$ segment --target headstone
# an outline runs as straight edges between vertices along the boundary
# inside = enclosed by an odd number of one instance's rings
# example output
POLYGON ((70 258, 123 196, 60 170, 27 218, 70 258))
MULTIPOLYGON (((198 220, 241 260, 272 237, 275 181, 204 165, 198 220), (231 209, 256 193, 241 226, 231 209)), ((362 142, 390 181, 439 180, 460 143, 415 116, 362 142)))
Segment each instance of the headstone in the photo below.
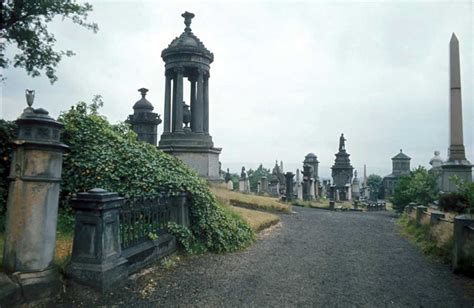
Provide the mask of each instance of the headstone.
POLYGON ((249 193, 250 191, 249 182, 248 178, 247 173, 245 170, 245 167, 242 167, 241 174, 239 181, 239 191, 245 193, 249 193))
POLYGON ((261 177, 260 181, 261 185, 261 192, 263 193, 267 193, 268 191, 268 180, 266 176, 262 176, 264 177, 261 177))
POLYGON ((293 200, 294 199, 293 190, 293 179, 294 175, 292 172, 288 172, 285 174, 286 182, 286 200, 289 201, 293 200))

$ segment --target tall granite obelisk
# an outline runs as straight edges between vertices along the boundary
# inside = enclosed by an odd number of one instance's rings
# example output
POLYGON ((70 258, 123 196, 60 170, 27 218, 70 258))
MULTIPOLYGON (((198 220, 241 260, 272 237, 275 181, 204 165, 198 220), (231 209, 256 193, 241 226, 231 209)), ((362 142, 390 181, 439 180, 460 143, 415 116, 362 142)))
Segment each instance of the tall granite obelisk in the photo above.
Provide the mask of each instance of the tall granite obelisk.
POLYGON ((446 192, 457 191, 457 186, 449 179, 455 175, 464 180, 468 181, 472 181, 472 164, 466 159, 465 150, 463 142, 463 129, 462 106, 460 67, 459 44, 458 39, 453 32, 450 42, 450 113, 449 117, 450 133, 450 145, 448 151, 448 160, 442 164, 442 185, 441 189, 446 192))

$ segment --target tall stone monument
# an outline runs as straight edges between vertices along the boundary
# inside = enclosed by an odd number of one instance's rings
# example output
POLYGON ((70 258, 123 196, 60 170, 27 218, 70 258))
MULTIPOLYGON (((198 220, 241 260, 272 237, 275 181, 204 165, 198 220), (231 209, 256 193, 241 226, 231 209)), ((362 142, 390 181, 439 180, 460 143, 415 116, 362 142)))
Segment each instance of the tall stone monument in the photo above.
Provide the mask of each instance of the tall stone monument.
POLYGON ((148 91, 149 90, 145 88, 141 88, 138 90, 141 94, 142 98, 135 103, 133 107, 134 113, 128 117, 127 122, 131 124, 132 129, 137 135, 139 140, 147 142, 155 146, 157 145, 157 130, 158 126, 162 121, 157 113, 153 113, 154 108, 152 104, 145 98, 148 91))
POLYGON ((457 190, 457 185, 449 178, 456 176, 466 181, 472 182, 472 165, 466 158, 463 140, 463 129, 462 106, 461 86, 460 67, 459 43, 457 38, 453 32, 450 42, 450 109, 449 119, 450 135, 450 145, 448 149, 448 158, 441 167, 442 171, 441 189, 446 192, 452 192, 457 190))
POLYGON ((184 12, 182 16, 186 26, 184 32, 172 41, 167 48, 163 50, 161 55, 165 63, 165 72, 166 80, 165 84, 164 119, 163 133, 159 143, 159 149, 180 159, 197 171, 199 175, 212 181, 221 181, 219 174, 219 156, 221 148, 215 148, 209 130, 209 89, 210 65, 215 57, 193 33, 190 27, 194 13, 184 12), (186 108, 183 95, 183 81, 186 77, 190 84, 190 110, 186 108), (190 121, 190 126, 183 124, 190 121))
POLYGON ((61 142, 60 136, 63 125, 49 116, 47 111, 41 108, 33 109, 34 91, 26 90, 26 97, 28 106, 17 120, 18 130, 18 136, 14 143, 15 150, 11 164, 9 191, 8 197, 5 230, 5 242, 3 254, 3 269, 15 282, 21 286, 23 296, 29 300, 48 297, 59 290, 59 278, 53 261, 56 241, 56 232, 63 153, 68 147, 61 142))
POLYGON ((336 157, 335 162, 331 169, 332 169, 333 186, 335 186, 335 190, 339 191, 340 201, 349 200, 351 194, 350 189, 351 184, 353 175, 353 168, 350 163, 349 155, 346 151, 345 146, 345 140, 344 134, 341 134, 339 142, 339 151, 335 155, 336 157))

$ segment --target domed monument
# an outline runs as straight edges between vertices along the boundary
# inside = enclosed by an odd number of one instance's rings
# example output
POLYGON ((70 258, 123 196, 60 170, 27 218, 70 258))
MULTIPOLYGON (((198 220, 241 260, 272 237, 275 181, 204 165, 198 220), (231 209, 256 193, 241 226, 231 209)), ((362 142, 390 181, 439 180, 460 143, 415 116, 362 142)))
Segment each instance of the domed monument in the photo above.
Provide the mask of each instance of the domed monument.
POLYGON ((199 175, 210 180, 221 181, 219 170, 219 156, 222 148, 215 148, 209 132, 209 77, 210 65, 215 57, 193 33, 190 27, 194 13, 184 12, 182 16, 186 26, 183 33, 172 41, 167 48, 163 50, 161 55, 165 63, 165 96, 163 122, 164 126, 158 148, 163 151, 180 159, 197 171, 199 175), (190 84, 189 102, 190 110, 184 100, 183 93, 183 81, 186 77, 190 84))

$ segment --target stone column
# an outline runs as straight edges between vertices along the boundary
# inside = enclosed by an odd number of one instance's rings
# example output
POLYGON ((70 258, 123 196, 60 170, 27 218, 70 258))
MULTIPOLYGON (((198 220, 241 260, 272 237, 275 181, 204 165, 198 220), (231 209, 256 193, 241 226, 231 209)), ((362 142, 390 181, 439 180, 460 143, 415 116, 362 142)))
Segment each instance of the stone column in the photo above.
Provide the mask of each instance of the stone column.
POLYGON ((463 130, 462 107, 461 87, 460 76, 460 68, 459 45, 457 38, 453 32, 450 42, 450 139, 449 156, 448 160, 464 160, 466 159, 463 141, 463 130))
POLYGON ((294 199, 293 190, 293 179, 294 175, 292 172, 288 172, 285 174, 286 184, 286 200, 289 201, 293 200, 294 199))
POLYGON ((183 78, 184 68, 178 67, 174 69, 176 74, 175 78, 174 87, 174 92, 175 92, 173 104, 174 124, 173 123, 175 133, 183 133, 183 108, 182 104, 183 100, 183 78))
POLYGON ((169 72, 166 72, 165 77, 166 75, 165 88, 165 93, 164 112, 164 133, 170 133, 171 123, 171 76, 169 72))
POLYGON ((314 183, 314 179, 312 177, 309 181, 309 196, 310 200, 313 200, 315 195, 314 183))
POLYGON ((439 223, 440 219, 445 218, 445 214, 443 212, 439 211, 432 211, 431 214, 430 220, 430 224, 431 226, 435 225, 439 223))
POLYGON ((204 133, 208 134, 209 132, 209 79, 210 75, 208 71, 204 78, 204 100, 203 105, 204 109, 203 118, 204 116, 203 123, 203 127, 204 133))
POLYGON ((196 79, 194 76, 190 78, 191 85, 190 92, 191 92, 190 96, 191 116, 191 129, 194 133, 196 130, 196 125, 197 121, 196 114, 197 116, 196 109, 196 79))
POLYGON ((196 106, 193 110, 195 113, 195 117, 196 121, 195 123, 193 132, 198 133, 203 133, 203 120, 204 88, 204 70, 200 69, 198 70, 197 83, 197 89, 196 106))
POLYGON ((423 206, 420 205, 415 208, 416 210, 416 225, 421 226, 421 222, 422 216, 427 209, 427 207, 423 206))
POLYGON ((75 225, 73 245, 71 260, 66 269, 68 276, 79 282, 93 287, 103 292, 109 290, 114 286, 125 280, 128 275, 127 260, 122 257, 119 233, 119 209, 124 204, 124 199, 119 197, 117 193, 104 190, 99 188, 95 188, 86 192, 77 194, 77 198, 73 199, 72 206, 75 211, 75 225))
POLYGON ((55 247, 58 206, 63 153, 68 147, 60 142, 60 132, 63 125, 51 118, 45 109, 32 109, 34 91, 27 90, 27 100, 28 106, 16 122, 18 126, 18 136, 14 143, 14 150, 9 179, 10 180, 5 227, 5 241, 3 255, 3 265, 5 273, 13 276, 15 281, 21 286, 24 296, 30 299, 47 297, 58 291, 59 281, 53 263, 55 247))

